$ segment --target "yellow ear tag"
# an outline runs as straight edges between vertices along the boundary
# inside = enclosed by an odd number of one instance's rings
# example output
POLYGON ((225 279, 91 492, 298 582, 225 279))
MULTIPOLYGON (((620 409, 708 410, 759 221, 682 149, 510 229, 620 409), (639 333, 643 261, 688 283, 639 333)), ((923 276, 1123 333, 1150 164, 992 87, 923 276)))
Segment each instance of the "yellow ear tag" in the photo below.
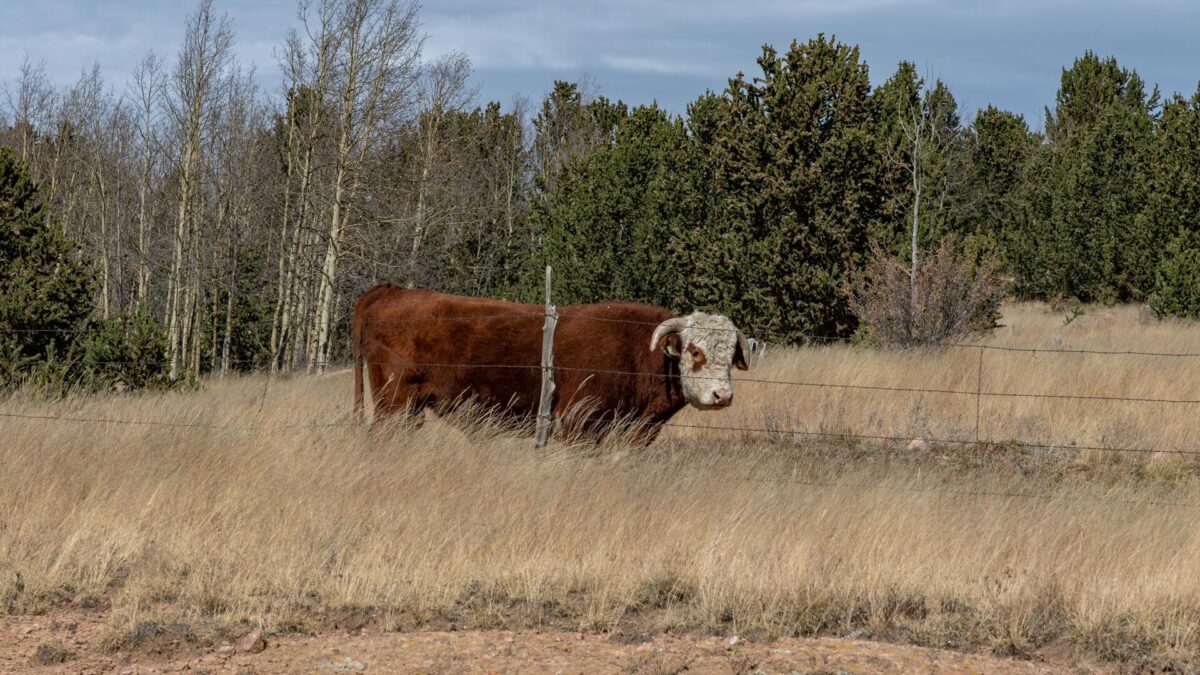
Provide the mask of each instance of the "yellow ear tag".
POLYGON ((666 353, 670 356, 674 357, 679 355, 673 346, 673 345, 668 344, 665 349, 666 353))

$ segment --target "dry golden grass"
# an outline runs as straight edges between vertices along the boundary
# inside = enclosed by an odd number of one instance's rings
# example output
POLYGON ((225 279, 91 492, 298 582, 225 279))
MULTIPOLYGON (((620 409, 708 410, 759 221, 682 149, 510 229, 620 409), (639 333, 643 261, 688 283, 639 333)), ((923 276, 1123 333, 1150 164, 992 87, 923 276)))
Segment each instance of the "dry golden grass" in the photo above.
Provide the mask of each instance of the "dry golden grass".
MULTIPOLYGON (((256 431, 0 418, 0 610, 29 613, 59 601, 112 603, 112 647, 129 640, 145 622, 231 624, 246 620, 284 631, 356 612, 392 629, 452 623, 474 626, 548 624, 586 628, 691 629, 769 635, 835 633, 1022 655, 1050 643, 1136 664, 1200 663, 1200 487, 1190 458, 935 445, 922 452, 847 441, 723 435, 677 428, 644 451, 619 444, 534 450, 531 442, 479 424, 463 432, 438 420, 419 428, 278 428, 348 419, 350 375, 345 373, 267 383, 261 375, 209 383, 199 392, 44 402, 22 394, 2 403, 1 412, 270 428, 256 431)), ((680 423, 796 427, 894 435, 973 436, 975 399, 885 392, 743 385, 731 411, 682 414, 680 423)), ((983 399, 983 436, 1183 448, 1200 425, 1191 406, 983 399)), ((987 353, 984 368, 986 389, 1200 398, 1200 359, 987 353)), ((975 351, 889 353, 836 347, 771 351, 755 378, 974 389, 978 363, 975 351)), ((1135 310, 1099 310, 1068 325, 1037 306, 1011 306, 995 343, 1040 347, 1058 333, 1064 347, 1197 351, 1192 325, 1139 324, 1135 310)))
MULTIPOLYGON (((1063 313, 1051 313, 1041 304, 1023 303, 1004 307, 1003 328, 976 344, 1044 350, 1033 353, 965 348, 901 351, 878 351, 838 344, 796 350, 769 350, 764 369, 743 377, 822 384, 951 390, 970 394, 918 393, 745 383, 737 388, 734 408, 719 417, 690 411, 677 422, 832 433, 975 440, 978 403, 979 439, 1000 443, 1011 441, 1052 444, 1062 456, 1073 446, 1199 450, 1200 404, 1009 397, 972 394, 978 390, 992 394, 1019 393, 1200 401, 1200 357, 1079 354, 1052 350, 1083 350, 1200 353, 1200 325, 1143 319, 1137 307, 1093 308, 1065 325, 1063 313)), ((675 433, 686 436, 697 432, 682 430, 675 433)))

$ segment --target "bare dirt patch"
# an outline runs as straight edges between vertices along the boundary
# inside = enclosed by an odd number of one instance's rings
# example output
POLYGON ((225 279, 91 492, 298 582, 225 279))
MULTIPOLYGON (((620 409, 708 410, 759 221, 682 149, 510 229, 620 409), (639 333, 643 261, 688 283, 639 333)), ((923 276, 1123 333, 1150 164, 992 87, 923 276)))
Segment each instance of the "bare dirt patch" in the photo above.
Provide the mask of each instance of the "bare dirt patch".
POLYGON ((678 673, 1003 673, 1102 672, 1046 656, 1039 662, 839 638, 783 639, 768 642, 690 635, 659 635, 630 638, 597 633, 554 631, 450 631, 382 632, 369 629, 265 636, 266 649, 246 649, 240 640, 208 644, 156 642, 154 647, 107 651, 101 647, 107 619, 101 614, 60 609, 43 616, 9 616, 0 618, 0 672, 77 673, 294 673, 417 672, 678 673), (40 662, 37 655, 48 651, 45 644, 70 653, 69 660, 40 662))

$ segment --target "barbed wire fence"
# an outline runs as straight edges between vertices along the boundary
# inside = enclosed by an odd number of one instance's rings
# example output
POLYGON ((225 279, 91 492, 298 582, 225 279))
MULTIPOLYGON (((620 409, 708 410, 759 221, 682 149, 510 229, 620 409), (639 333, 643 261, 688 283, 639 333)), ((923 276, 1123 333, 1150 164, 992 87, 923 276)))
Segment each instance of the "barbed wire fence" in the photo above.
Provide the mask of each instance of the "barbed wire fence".
MULTIPOLYGON (((1113 446, 987 438, 981 436, 983 399, 1029 399, 1127 403, 1172 406, 1200 406, 1200 399, 1105 395, 1054 392, 994 391, 985 389, 984 355, 989 351, 1038 355, 1086 355, 1180 359, 1200 359, 1200 352, 1168 352, 1156 351, 1021 347, 968 341, 932 343, 930 347, 976 351, 974 388, 898 386, 749 377, 736 377, 737 385, 970 397, 974 398, 974 435, 969 438, 921 436, 921 440, 930 444, 1052 450, 1056 451, 1153 454, 1200 457, 1200 449, 1113 446)), ((346 428, 355 425, 348 419, 325 422, 269 425, 226 424, 154 419, 127 419, 102 416, 28 413, 0 408, 0 418, 78 424, 179 428, 221 432, 254 433, 346 428)), ((661 427, 721 434, 731 438, 752 435, 796 439, 800 438, 887 443, 912 441, 917 434, 876 434, 861 432, 836 432, 778 426, 714 425, 667 421, 661 427)), ((443 322, 523 322, 532 330, 547 317, 548 311, 447 316, 429 316, 372 322, 372 325, 417 326, 443 322)), ((491 369, 545 371, 538 353, 527 363, 476 363, 421 361, 368 362, 362 365, 470 370, 491 369)), ((580 372, 603 377, 655 378, 678 377, 661 373, 554 365, 553 371, 580 372)), ((565 308, 557 308, 558 325, 574 321, 634 324, 653 328, 657 323, 627 319, 586 316, 565 308)), ((1020 492, 954 490, 944 494, 1052 501, 1054 495, 1020 492)), ((911 488, 888 485, 809 481, 792 477, 778 480, 799 485, 905 491, 911 488)), ((850 337, 797 334, 792 339, 805 346, 852 345, 850 337)), ((768 331, 747 330, 759 345, 779 344, 785 340, 768 331)), ((230 359, 228 364, 267 370, 269 359, 230 359)), ((1143 500, 1125 503, 1199 508, 1200 503, 1143 500)), ((0 329, 0 333, 54 332, 69 333, 77 329, 16 329, 0 329)), ((260 417, 274 375, 267 374, 257 410, 260 417)), ((91 361, 94 366, 136 365, 132 360, 91 361)), ((928 492, 932 489, 912 488, 915 492, 928 492)), ((349 320, 334 323, 348 327, 349 320)), ((1109 503, 1115 500, 1090 500, 1109 503)))

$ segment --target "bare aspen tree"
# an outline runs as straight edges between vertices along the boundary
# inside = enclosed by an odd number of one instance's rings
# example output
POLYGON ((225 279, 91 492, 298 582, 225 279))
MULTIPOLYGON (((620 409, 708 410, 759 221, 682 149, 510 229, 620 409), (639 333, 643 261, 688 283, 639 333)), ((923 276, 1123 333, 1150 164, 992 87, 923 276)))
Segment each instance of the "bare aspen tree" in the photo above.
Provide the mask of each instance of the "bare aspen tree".
POLYGON ((30 158, 31 166, 47 187, 46 201, 50 206, 49 210, 63 227, 68 236, 77 237, 82 235, 84 226, 82 218, 76 219, 76 210, 83 199, 87 184, 85 167, 76 160, 83 152, 79 145, 80 138, 77 132, 82 115, 78 87, 72 87, 56 97, 50 133, 39 134, 43 139, 34 146, 39 150, 30 158))
POLYGON ((417 193, 409 261, 409 286, 413 286, 413 272, 417 267, 417 260, 428 229, 428 194, 430 173, 437 158, 436 154, 442 124, 448 114, 460 111, 474 95, 467 85, 471 65, 464 54, 454 53, 441 58, 425 67, 418 87, 420 139, 420 170, 416 186, 417 193))
POLYGON ((101 317, 107 319, 112 312, 112 297, 116 284, 113 272, 113 249, 120 236, 115 232, 116 192, 119 176, 115 175, 121 160, 115 145, 121 130, 113 128, 121 123, 122 115, 119 105, 105 86, 97 63, 90 70, 85 71, 67 96, 63 107, 64 131, 69 128, 70 141, 60 137, 59 145, 65 146, 69 155, 65 158, 75 179, 82 183, 83 207, 76 218, 72 213, 75 200, 70 200, 62 220, 80 229, 78 237, 93 244, 92 257, 99 262, 101 317))
POLYGON ((137 273, 135 303, 141 307, 147 303, 151 272, 148 247, 148 237, 152 236, 151 229, 153 225, 149 213, 151 193, 160 140, 158 136, 159 113, 166 82, 162 59, 150 51, 142 59, 133 72, 128 90, 137 115, 139 169, 137 184, 138 203, 137 214, 137 273))
POLYGON ((526 100, 516 99, 512 111, 506 114, 501 112, 498 103, 490 104, 481 121, 487 152, 477 160, 480 165, 480 181, 486 188, 484 211, 475 218, 475 226, 482 229, 491 225, 494 231, 479 234, 475 259, 482 267, 471 271, 470 275, 475 281, 474 293, 492 293, 500 272, 501 256, 507 255, 518 242, 516 228, 517 218, 527 205, 528 185, 528 151, 525 141, 526 100), (502 229, 495 227, 502 224, 502 229))
MULTIPOLYGON (((22 61, 17 80, 4 88, 12 126, 10 133, 12 146, 36 177, 43 190, 43 198, 50 207, 46 211, 47 219, 60 216, 54 202, 59 199, 59 173, 62 154, 68 145, 62 140, 70 134, 63 134, 65 120, 59 94, 52 85, 42 62, 33 63, 26 55, 22 61)), ((70 232, 70 223, 63 222, 64 229, 70 232)), ((69 197, 73 198, 76 193, 68 190, 69 197)))
MULTIPOLYGON (((92 90, 89 97, 94 104, 92 108, 98 113, 92 120, 92 132, 94 136, 88 139, 90 147, 91 159, 89 173, 95 196, 93 216, 99 220, 98 254, 101 264, 101 317, 107 320, 110 316, 114 284, 112 268, 112 257, 110 249, 110 232, 112 219, 109 204, 112 189, 108 174, 110 169, 106 161, 106 144, 111 140, 103 130, 103 123, 108 111, 102 110, 103 103, 100 92, 92 90)), ((93 73, 89 87, 99 88, 101 85, 98 68, 93 73)))
POLYGON ((25 162, 32 164, 35 147, 36 134, 38 130, 48 130, 53 112, 55 93, 42 62, 34 63, 26 54, 22 61, 17 82, 5 88, 6 98, 12 124, 16 132, 16 149, 25 162))
POLYGON ((258 119, 256 104, 257 92, 251 72, 234 71, 229 80, 220 131, 216 139, 216 195, 217 205, 216 228, 226 239, 226 250, 222 255, 227 265, 224 312, 221 331, 215 330, 218 323, 217 301, 218 293, 212 292, 214 307, 212 322, 214 371, 218 369, 222 378, 230 371, 234 305, 239 291, 239 262, 243 240, 250 232, 251 227, 248 221, 249 205, 254 196, 251 177, 256 159, 253 138, 258 119), (219 367, 215 362, 217 357, 217 337, 220 333, 219 367))
POLYGON ((285 174, 282 189, 283 196, 279 221, 276 291, 269 342, 270 358, 270 369, 273 374, 280 366, 281 344, 286 334, 284 324, 288 318, 283 307, 290 301, 291 278, 294 273, 296 245, 293 240, 291 212, 293 195, 292 182, 297 170, 297 157, 298 117, 301 113, 295 110, 292 98, 292 89, 285 94, 284 111, 286 130, 286 138, 283 149, 284 153, 285 174))
POLYGON ((330 92, 333 96, 334 132, 333 166, 328 186, 328 227, 325 237, 325 251, 318 276, 314 310, 315 322, 305 351, 309 369, 323 373, 327 359, 341 245, 362 180, 361 170, 370 151, 377 149, 395 118, 403 113, 410 102, 422 42, 417 30, 415 5, 402 5, 394 0, 328 0, 335 18, 334 27, 337 46, 330 92))
POLYGON ((919 242, 922 204, 927 192, 932 189, 937 191, 936 197, 944 202, 949 192, 951 175, 944 169, 945 157, 957 148, 961 135, 953 99, 940 81, 933 86, 923 85, 917 99, 911 107, 900 113, 899 126, 903 136, 903 145, 889 149, 889 160, 900 167, 908 176, 912 198, 910 236, 911 253, 910 284, 915 303, 919 259, 919 242))
POLYGON ((233 35, 227 18, 214 16, 211 0, 202 0, 195 12, 189 16, 184 39, 172 79, 173 92, 167 107, 174 129, 178 154, 174 159, 178 176, 176 218, 166 311, 169 375, 172 380, 179 378, 181 367, 187 368, 189 347, 193 356, 197 351, 192 343, 198 275, 197 262, 190 248, 195 225, 196 202, 198 198, 200 158, 205 135, 211 124, 223 76, 230 63, 233 35))
POLYGON ((918 268, 918 245, 921 201, 925 185, 926 164, 925 153, 925 141, 929 120, 923 97, 922 102, 910 111, 910 119, 901 122, 901 127, 909 144, 909 160, 907 167, 910 177, 913 200, 911 211, 911 262, 910 277, 912 293, 916 294, 916 280, 918 268))
POLYGON ((528 165, 528 152, 526 148, 524 122, 527 118, 530 105, 527 98, 517 96, 512 103, 512 110, 509 114, 513 122, 510 134, 503 138, 505 151, 496 173, 499 177, 499 192, 502 196, 507 238, 512 239, 515 234, 515 223, 517 210, 522 206, 518 203, 526 191, 525 177, 528 165))
POLYGON ((313 11, 307 0, 300 0, 297 13, 304 26, 304 33, 294 30, 289 33, 282 62, 286 77, 284 111, 286 126, 285 156, 286 176, 280 223, 277 291, 270 339, 271 367, 273 371, 283 364, 289 344, 294 344, 298 332, 296 328, 297 306, 303 304, 303 295, 299 287, 304 282, 304 273, 300 268, 305 262, 306 241, 313 235, 314 227, 310 220, 313 209, 312 190, 319 146, 326 134, 329 84, 339 46, 339 35, 334 26, 337 4, 324 1, 313 11))
POLYGON ((54 102, 49 132, 38 133, 40 140, 30 161, 35 172, 47 187, 46 202, 50 206, 47 215, 57 221, 72 238, 90 241, 99 247, 99 238, 91 229, 98 215, 97 196, 100 165, 115 158, 103 157, 108 144, 106 115, 116 106, 113 97, 105 90, 98 63, 83 71, 77 81, 62 92, 51 97, 54 102))
POLYGON ((134 200, 136 192, 136 145, 137 125, 136 112, 126 99, 118 98, 106 125, 111 158, 106 164, 111 174, 114 226, 114 246, 115 276, 114 299, 117 311, 126 315, 137 306, 131 291, 136 282, 132 283, 129 274, 129 243, 132 231, 132 219, 137 210, 134 200))

